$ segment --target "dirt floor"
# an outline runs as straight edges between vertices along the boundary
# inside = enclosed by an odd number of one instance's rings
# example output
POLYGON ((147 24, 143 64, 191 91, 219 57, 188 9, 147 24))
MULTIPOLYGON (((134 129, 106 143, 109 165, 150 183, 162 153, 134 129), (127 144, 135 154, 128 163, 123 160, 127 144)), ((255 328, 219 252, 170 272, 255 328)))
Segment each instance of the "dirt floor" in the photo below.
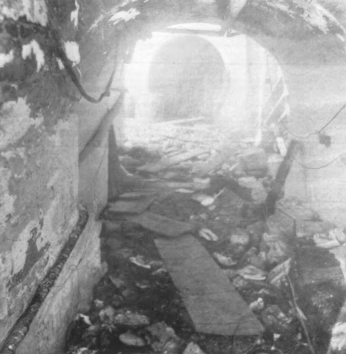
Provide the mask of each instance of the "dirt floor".
POLYGON ((66 343, 66 353, 72 354, 110 353, 220 354, 301 353, 334 353, 345 338, 343 331, 345 280, 338 256, 342 252, 346 238, 343 231, 320 219, 316 213, 298 201, 281 198, 276 204, 274 213, 269 214, 266 204, 278 170, 284 158, 274 143, 255 148, 253 141, 242 139, 202 124, 157 125, 147 132, 130 130, 129 141, 121 151, 120 158, 123 166, 133 174, 125 192, 132 192, 116 206, 120 199, 112 200, 101 216, 104 223, 101 239, 103 260, 109 265, 107 273, 94 290, 94 298, 89 313, 79 314, 69 328, 66 343), (148 212, 191 225, 191 233, 207 251, 264 328, 258 335, 246 336, 238 334, 236 329, 228 335, 198 333, 180 294, 154 242, 155 238, 167 237, 165 229, 160 233, 149 229, 130 217, 131 213, 119 211, 128 202, 135 204, 155 195, 142 211, 136 210, 136 214, 148 212))

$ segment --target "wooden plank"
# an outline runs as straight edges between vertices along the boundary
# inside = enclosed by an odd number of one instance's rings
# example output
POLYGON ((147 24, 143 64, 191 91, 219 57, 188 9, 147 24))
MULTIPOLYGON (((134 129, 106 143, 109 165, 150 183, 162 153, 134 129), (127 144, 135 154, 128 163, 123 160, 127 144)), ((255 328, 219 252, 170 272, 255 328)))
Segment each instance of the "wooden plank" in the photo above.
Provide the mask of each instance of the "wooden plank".
POLYGON ((208 150, 204 149, 198 149, 192 151, 177 155, 171 157, 160 161, 156 163, 147 164, 138 168, 138 171, 154 173, 161 171, 169 167, 190 159, 208 152, 208 150))
POLYGON ((155 239, 155 243, 178 290, 194 324, 196 331, 213 334, 224 335, 258 335, 263 329, 262 325, 252 313, 248 306, 238 293, 227 277, 214 261, 203 247, 193 236, 188 235, 178 238, 169 240, 160 238, 155 239))
POLYGON ((121 200, 121 199, 115 202, 111 203, 109 203, 106 209, 106 212, 112 214, 140 214, 144 212, 152 203, 156 198, 156 196, 151 195, 145 198, 132 200, 121 200))
POLYGON ((190 224, 178 221, 156 214, 150 212, 146 212, 140 215, 126 218, 131 221, 139 224, 146 229, 168 237, 177 237, 190 232, 194 231, 194 226, 190 224))
POLYGON ((120 195, 118 199, 123 200, 138 200, 142 199, 146 197, 153 196, 155 195, 155 193, 151 191, 152 192, 131 191, 133 192, 127 192, 120 195))
POLYGON ((195 163, 194 167, 194 171, 198 176, 203 177, 214 170, 218 168, 223 164, 226 159, 226 158, 225 154, 221 153, 217 154, 219 155, 214 156, 205 161, 195 163))

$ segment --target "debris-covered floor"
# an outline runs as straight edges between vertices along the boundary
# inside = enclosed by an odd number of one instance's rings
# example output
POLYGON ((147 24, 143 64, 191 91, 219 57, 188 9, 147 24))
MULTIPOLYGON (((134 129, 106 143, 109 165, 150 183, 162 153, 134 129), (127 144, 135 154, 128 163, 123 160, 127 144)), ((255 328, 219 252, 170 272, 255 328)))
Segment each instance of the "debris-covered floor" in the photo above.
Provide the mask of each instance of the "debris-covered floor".
POLYGON ((78 315, 68 330, 66 352, 75 354, 108 353, 217 354, 306 353, 332 353, 345 340, 346 324, 344 268, 340 262, 346 253, 343 245, 346 240, 344 232, 333 225, 320 219, 316 213, 296 199, 279 199, 271 213, 268 207, 278 169, 286 161, 273 142, 256 148, 253 141, 244 139, 240 135, 222 131, 197 119, 190 121, 158 123, 137 131, 128 125, 126 135, 128 140, 120 153, 121 164, 134 176, 132 185, 116 200, 111 201, 101 216, 104 223, 102 234, 102 253, 109 270, 95 289, 93 302, 89 312, 78 315))

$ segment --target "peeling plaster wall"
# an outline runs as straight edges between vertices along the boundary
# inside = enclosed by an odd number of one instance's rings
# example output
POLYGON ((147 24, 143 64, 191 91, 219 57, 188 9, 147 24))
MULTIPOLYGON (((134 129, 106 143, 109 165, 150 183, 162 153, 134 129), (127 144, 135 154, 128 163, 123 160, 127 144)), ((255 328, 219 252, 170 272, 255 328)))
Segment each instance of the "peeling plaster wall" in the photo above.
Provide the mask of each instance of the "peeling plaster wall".
MULTIPOLYGON (((36 288, 40 283, 55 260, 77 220, 78 169, 75 163, 78 156, 77 121, 75 116, 70 116, 59 122, 51 133, 47 134, 43 123, 37 124, 32 123, 31 119, 27 118, 26 130, 20 125, 13 126, 12 122, 1 121, 7 145, 2 146, 0 157, 2 171, 1 176, 2 185, 0 197, 1 201, 1 232, 2 236, 1 245, 1 290, 0 338, 3 340, 19 316, 25 309, 36 288), (6 130, 9 123, 12 127, 6 130)), ((2 111, 11 104, 13 119, 23 113, 23 101, 19 100, 16 104, 12 103, 2 105, 2 111)))
MULTIPOLYGON (((79 21, 82 17, 85 25, 91 25, 99 14, 93 7, 80 9, 80 2, 23 0, 0 2, 1 34, 0 53, 0 279, 0 347, 19 317, 26 309, 38 287, 57 258, 78 218, 77 204, 82 203, 89 209, 89 221, 62 273, 31 326, 28 334, 17 352, 24 353, 61 353, 65 332, 76 311, 85 309, 90 301, 93 286, 102 274, 99 241, 101 223, 96 221, 97 215, 107 201, 108 159, 107 139, 87 157, 84 163, 79 167, 79 153, 94 134, 107 109, 114 104, 116 95, 112 95, 100 106, 88 104, 81 97, 67 74, 63 63, 55 51, 56 39, 51 32, 52 26, 57 31, 60 43, 77 75, 90 94, 97 96, 104 90, 113 66, 116 45, 100 52, 100 29, 95 28, 92 35, 81 37, 84 30, 79 21), (95 173, 95 180, 88 179, 95 173)), ((107 35, 117 38, 111 31, 107 35)))

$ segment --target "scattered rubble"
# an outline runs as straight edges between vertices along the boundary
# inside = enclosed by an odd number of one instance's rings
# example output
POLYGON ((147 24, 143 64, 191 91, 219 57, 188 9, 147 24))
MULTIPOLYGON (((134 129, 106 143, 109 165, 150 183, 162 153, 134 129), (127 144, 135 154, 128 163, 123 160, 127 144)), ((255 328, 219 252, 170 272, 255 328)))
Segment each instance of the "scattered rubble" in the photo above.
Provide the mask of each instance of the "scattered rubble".
MULTIPOLYGON (((67 354, 94 354, 104 349, 110 352, 174 354, 220 354, 239 353, 246 354, 275 353, 322 354, 327 353, 329 342, 332 350, 346 351, 345 324, 338 316, 345 299, 345 268, 333 254, 346 243, 346 233, 331 223, 322 220, 317 213, 296 198, 283 198, 282 189, 293 148, 289 148, 284 157, 231 135, 198 120, 198 125, 192 126, 183 122, 158 125, 128 132, 132 140, 126 144, 121 157, 122 164, 143 179, 139 187, 135 185, 107 206, 101 217, 105 225, 102 236, 105 240, 104 256, 108 265, 108 272, 95 289, 94 300, 89 312, 81 314, 72 322, 67 338, 67 354), (210 332, 210 323, 200 324, 197 331, 192 315, 187 311, 179 284, 186 290, 200 286, 210 266, 218 268, 216 272, 241 298, 250 314, 264 326, 263 333, 243 338, 236 331, 220 337, 210 332), (173 244, 179 261, 165 262, 158 245, 163 242, 173 244), (205 252, 203 258, 194 247, 188 250, 177 241, 186 238, 198 243, 205 252), (172 274, 178 267, 186 267, 185 278, 177 280, 172 274), (204 273, 200 271, 200 266, 209 255, 212 259, 204 273)), ((198 315, 203 315, 207 322, 212 316, 203 312, 210 304, 201 301, 198 292, 191 306, 198 315)), ((220 301, 221 289, 210 288, 210 301, 220 301)), ((248 327, 245 318, 235 325, 242 330, 248 327)), ((238 309, 237 304, 233 302, 234 311, 238 309)))

